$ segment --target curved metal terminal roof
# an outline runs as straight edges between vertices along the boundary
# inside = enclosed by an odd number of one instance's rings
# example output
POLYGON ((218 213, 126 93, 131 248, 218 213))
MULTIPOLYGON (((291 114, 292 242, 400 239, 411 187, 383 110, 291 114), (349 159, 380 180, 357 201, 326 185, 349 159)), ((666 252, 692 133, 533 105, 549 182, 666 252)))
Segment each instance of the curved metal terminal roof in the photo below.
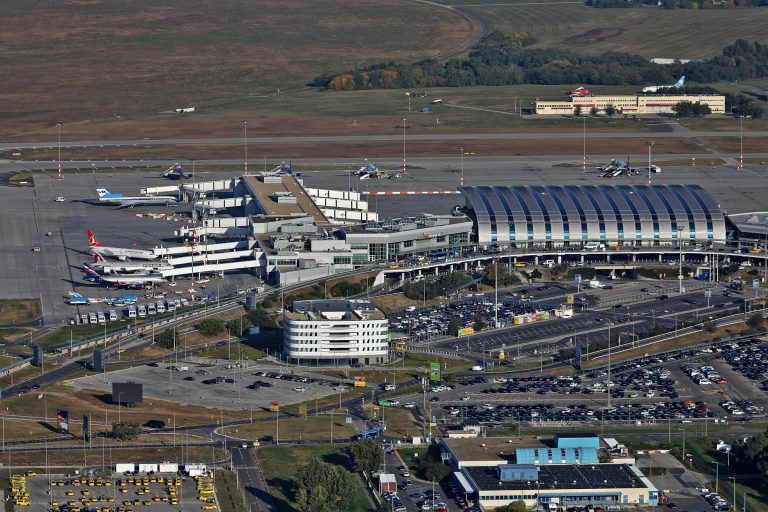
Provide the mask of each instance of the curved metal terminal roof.
POLYGON ((474 219, 479 243, 541 243, 628 242, 649 245, 657 242, 667 244, 677 240, 679 231, 682 239, 693 242, 725 242, 726 235, 724 215, 720 207, 700 185, 628 185, 588 185, 484 186, 462 187, 469 215, 474 219))

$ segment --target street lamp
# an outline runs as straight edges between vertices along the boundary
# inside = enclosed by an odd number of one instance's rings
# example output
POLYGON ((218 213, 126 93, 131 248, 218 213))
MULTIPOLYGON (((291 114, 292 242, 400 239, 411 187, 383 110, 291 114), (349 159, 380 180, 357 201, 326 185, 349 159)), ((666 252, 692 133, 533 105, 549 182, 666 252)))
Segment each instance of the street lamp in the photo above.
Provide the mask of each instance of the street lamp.
POLYGON ((586 116, 582 115, 583 125, 583 150, 582 171, 586 173, 586 116))
POLYGON ((739 120, 740 118, 740 147, 739 168, 739 172, 743 172, 744 168, 743 163, 743 120, 744 116, 740 114, 739 120))
POLYGON ((608 383, 607 387, 608 395, 608 410, 611 406, 611 399, 612 395, 611 388, 612 381, 611 380, 611 328, 613 323, 609 321, 607 325, 608 327, 608 362, 607 371, 608 375, 607 377, 608 383))
POLYGON ((243 129, 244 154, 244 174, 248 176, 248 168, 247 145, 247 121, 242 121, 243 129))
POLYGON ((61 152, 61 129, 62 125, 61 123, 57 123, 56 128, 57 126, 58 138, 58 179, 62 179, 62 175, 61 152))
POLYGON ((650 186, 651 182, 652 162, 652 148, 655 143, 655 142, 651 140, 652 141, 647 141, 646 143, 648 147, 648 183, 650 186))
POLYGON ((464 154, 464 150, 463 146, 461 147, 460 148, 460 158, 461 164, 460 168, 461 168, 460 182, 460 186, 464 187, 464 167, 463 162, 464 154))
POLYGON ((406 156, 406 123, 407 119, 403 117, 402 121, 403 125, 403 174, 407 173, 406 156))
POLYGON ((683 292, 683 286, 682 263, 682 236, 683 228, 679 226, 677 228, 678 237, 679 253, 679 272, 678 276, 679 286, 679 293, 682 294, 683 292))

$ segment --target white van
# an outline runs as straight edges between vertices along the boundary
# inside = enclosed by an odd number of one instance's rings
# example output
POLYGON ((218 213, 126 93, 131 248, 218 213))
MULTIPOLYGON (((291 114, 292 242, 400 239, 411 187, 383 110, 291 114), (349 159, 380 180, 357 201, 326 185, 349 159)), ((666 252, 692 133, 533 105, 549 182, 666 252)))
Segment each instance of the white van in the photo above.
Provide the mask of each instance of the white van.
POLYGON ((155 306, 156 305, 152 302, 151 302, 147 304, 147 313, 150 315, 155 315, 157 312, 155 306))
POLYGON ((160 313, 164 313, 166 310, 164 301, 160 300, 158 301, 157 302, 157 312, 160 313))
POLYGON ((138 316, 141 318, 143 318, 147 316, 147 309, 145 305, 143 304, 139 304, 138 307, 138 316))
POLYGON ((585 251, 586 250, 590 250, 595 251, 599 249, 603 249, 605 247, 604 244, 597 242, 587 242, 584 246, 585 251))
POLYGON ((91 324, 95 324, 98 322, 97 317, 95 313, 89 313, 89 323, 91 324))
POLYGON ((117 319, 117 314, 115 310, 109 310, 109 320, 112 321, 116 321, 117 319))
POLYGON ((131 306, 127 309, 128 317, 131 318, 136 318, 137 314, 137 310, 136 307, 132 306, 131 306))
POLYGON ((405 309, 406 312, 411 312, 415 311, 416 307, 413 305, 409 305, 411 306, 407 306, 405 309))
POLYGON ((98 323, 101 324, 107 323, 106 322, 106 318, 104 313, 100 311, 97 314, 98 323))

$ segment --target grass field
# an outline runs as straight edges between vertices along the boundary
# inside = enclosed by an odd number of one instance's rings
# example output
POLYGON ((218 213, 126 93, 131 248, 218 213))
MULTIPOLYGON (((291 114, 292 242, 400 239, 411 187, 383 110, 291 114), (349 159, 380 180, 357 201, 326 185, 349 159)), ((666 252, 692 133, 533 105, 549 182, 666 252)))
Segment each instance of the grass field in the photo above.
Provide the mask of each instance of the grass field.
MULTIPOLYGON (((43 388, 38 391, 44 394, 44 399, 37 399, 38 393, 32 392, 6 400, 7 414, 44 417, 47 397, 49 417, 57 409, 64 409, 70 411, 71 418, 80 417, 84 414, 91 414, 94 421, 115 421, 118 417, 118 408, 110 403, 109 393, 75 389, 65 384, 58 383, 52 388, 43 388)), ((215 405, 210 408, 199 407, 168 401, 148 398, 131 408, 122 408, 120 414, 122 421, 132 421, 142 424, 151 419, 161 419, 172 427, 174 418, 177 426, 215 422, 220 420, 222 413, 215 405)), ((250 417, 250 411, 230 411, 223 411, 226 420, 245 419, 250 417)), ((260 415, 254 410, 254 418, 260 415)))
POLYGON ((755 41, 768 41, 768 15, 753 9, 664 10, 656 8, 602 9, 590 8, 579 2, 569 3, 551 2, 511 2, 507 0, 462 0, 460 9, 480 19, 487 26, 507 32, 527 32, 536 38, 536 47, 563 48, 582 54, 601 54, 608 51, 638 54, 648 58, 658 57, 677 58, 704 58, 720 54, 722 48, 740 37, 755 41))
MULTIPOLYGON (((326 445, 302 445, 292 446, 285 445, 281 446, 272 446, 260 448, 257 453, 263 468, 265 478, 272 491, 277 512, 295 512, 296 508, 293 499, 293 477, 300 466, 306 463, 312 458, 318 458, 325 462, 343 465, 350 468, 350 462, 346 450, 346 446, 326 445)), ((353 505, 348 512, 367 512, 371 509, 362 487, 358 487, 353 505)))
POLYGON ((470 43, 479 28, 471 20, 452 10, 404 0, 386 2, 379 0, 342 1, 270 0, 255 3, 242 0, 200 0, 164 3, 141 0, 130 5, 100 0, 82 3, 60 3, 46 0, 29 6, 8 6, 3 15, 8 25, 3 38, 4 61, 0 68, 5 79, 0 86, 0 93, 10 101, 3 115, 3 135, 16 134, 61 122, 87 121, 98 125, 106 119, 123 119, 137 113, 163 111, 194 105, 215 105, 236 97, 249 97, 299 87, 321 73, 391 59, 407 60, 448 55, 470 43))
POLYGON ((41 314, 40 300, 36 299, 27 299, 25 300, 0 300, 0 325, 8 325, 28 322, 37 319, 41 314))
POLYGON ((421 434, 421 428, 416 423, 413 416, 409 410, 395 407, 380 408, 379 413, 383 412, 383 416, 386 427, 386 436, 397 436, 409 438, 421 434))
MULTIPOLYGON (((724 337, 741 331, 748 328, 745 323, 739 323, 715 329, 713 332, 701 331, 671 339, 648 346, 623 351, 619 353, 615 352, 611 355, 614 363, 627 359, 640 356, 647 353, 658 353, 677 348, 699 344, 713 339, 717 337, 724 337)), ((607 363, 607 355, 589 361, 583 364, 583 368, 589 368, 607 363)), ((628 344, 622 344, 622 349, 628 349, 628 344)), ((667 334, 674 336, 674 332, 667 334)))
MULTIPOLYGON (((287 417, 282 414, 279 423, 279 441, 308 439, 315 440, 331 440, 331 425, 333 421, 333 435, 334 439, 351 437, 358 432, 353 426, 345 423, 346 413, 331 415, 299 417, 287 417)), ((276 436, 276 421, 262 422, 225 428, 223 433, 239 438, 255 440, 265 436, 276 436)))
MULTIPOLYGON (((116 448, 117 447, 107 448, 103 450, 94 443, 93 448, 86 450, 48 450, 48 461, 52 465, 86 465, 100 466, 104 464, 109 465, 117 461, 138 463, 150 460, 179 460, 181 455, 179 447, 138 448, 134 447, 116 448)), ((12 465, 37 466, 46 464, 46 451, 42 449, 37 451, 23 452, 9 452, 0 456, 0 460, 5 464, 12 465)), ((227 452, 219 448, 193 446, 184 448, 184 460, 206 463, 215 460, 222 460, 229 456, 227 452)))
POLYGON ((220 469, 215 471, 215 483, 216 495, 219 508, 222 512, 247 512, 245 506, 242 492, 238 489, 235 475, 232 471, 220 469))

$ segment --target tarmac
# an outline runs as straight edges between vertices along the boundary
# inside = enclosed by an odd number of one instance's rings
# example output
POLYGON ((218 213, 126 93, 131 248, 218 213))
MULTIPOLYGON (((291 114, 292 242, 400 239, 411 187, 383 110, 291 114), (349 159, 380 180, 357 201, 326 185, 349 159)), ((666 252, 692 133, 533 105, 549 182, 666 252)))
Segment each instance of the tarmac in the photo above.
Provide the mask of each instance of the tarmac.
MULTIPOLYGON (((138 194, 141 187, 174 184, 160 176, 158 168, 140 172, 112 172, 100 169, 66 173, 64 179, 57 180, 54 173, 35 175, 33 187, 0 187, 0 230, 3 234, 3 246, 0 252, 0 299, 41 298, 46 326, 65 323, 81 310, 108 309, 104 306, 74 307, 67 304, 67 292, 74 291, 93 298, 121 294, 82 280, 82 264, 89 260, 85 231, 90 228, 103 244, 143 249, 180 243, 172 233, 189 220, 190 207, 185 204, 172 208, 154 206, 122 209, 97 204, 94 189, 98 185, 125 194, 138 194), (154 219, 146 215, 152 213, 175 214, 178 220, 154 219), (59 196, 66 198, 64 202, 54 201, 59 196)), ((604 178, 596 171, 564 166, 563 157, 503 158, 464 158, 463 173, 465 185, 641 184, 647 183, 647 176, 604 178)), ((663 166, 662 172, 652 176, 653 183, 699 183, 705 188, 728 214, 768 210, 768 198, 763 189, 768 170, 765 166, 748 165, 742 173, 733 166, 663 166)), ((409 162, 408 173, 399 178, 359 180, 347 171, 355 165, 340 164, 340 170, 312 171, 309 163, 302 164, 302 177, 306 186, 346 190, 350 187, 361 192, 455 190, 462 180, 459 158, 419 158, 409 162)), ((461 195, 420 195, 416 196, 367 196, 369 207, 383 218, 422 213, 448 214, 453 205, 464 203, 461 195)), ((221 294, 258 284, 258 279, 248 272, 227 274, 218 285, 221 294)), ((202 171, 196 172, 198 180, 222 179, 229 174, 202 171)), ((147 162, 98 162, 99 167, 105 166, 151 165, 147 162)), ((378 163, 383 171, 399 171, 402 165, 378 163)), ((169 296, 180 293, 168 286, 169 296)))

